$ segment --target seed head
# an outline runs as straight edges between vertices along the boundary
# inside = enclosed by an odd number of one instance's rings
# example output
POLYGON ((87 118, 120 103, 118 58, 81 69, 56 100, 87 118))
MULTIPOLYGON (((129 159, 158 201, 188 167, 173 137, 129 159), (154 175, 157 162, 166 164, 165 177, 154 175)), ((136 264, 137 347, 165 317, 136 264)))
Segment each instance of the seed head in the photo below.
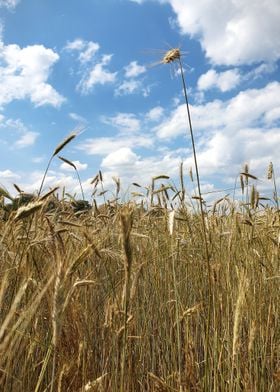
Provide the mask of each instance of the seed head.
POLYGON ((42 207, 43 203, 42 201, 34 201, 36 202, 31 202, 26 205, 19 208, 16 213, 15 218, 16 221, 27 217, 31 215, 42 207))
POLYGON ((162 59, 162 63, 164 64, 168 64, 180 59, 181 55, 179 48, 175 48, 166 52, 166 53, 162 59))
POLYGON ((53 154, 53 156, 57 155, 65 146, 77 136, 77 134, 78 133, 74 132, 72 133, 57 146, 53 154))
POLYGON ((273 164, 271 161, 268 167, 267 178, 268 180, 272 179, 273 175, 273 164))

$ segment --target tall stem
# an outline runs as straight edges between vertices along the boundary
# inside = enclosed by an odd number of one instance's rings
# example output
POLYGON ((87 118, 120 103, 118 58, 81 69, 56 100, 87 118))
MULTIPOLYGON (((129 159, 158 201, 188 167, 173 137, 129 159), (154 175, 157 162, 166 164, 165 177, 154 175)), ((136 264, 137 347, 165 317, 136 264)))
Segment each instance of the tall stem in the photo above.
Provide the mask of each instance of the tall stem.
POLYGON ((44 174, 40 187, 38 194, 38 198, 41 194, 42 190, 45 179, 49 168, 52 161, 54 155, 53 154, 49 160, 47 167, 44 173, 44 174))
MULTIPOLYGON (((207 233, 205 221, 201 190, 199 173, 195 143, 193 131, 190 111, 186 84, 182 64, 180 56, 178 59, 180 68, 180 72, 182 80, 183 86, 184 96, 187 109, 189 127, 192 145, 193 155, 195 167, 196 176, 199 198, 199 202, 201 215, 203 236, 204 242, 205 256, 207 264, 208 286, 209 291, 207 296, 208 302, 207 318, 206 337, 205 343, 206 349, 206 367, 208 366, 209 362, 209 338, 211 321, 212 295, 213 292, 212 287, 211 278, 210 257, 207 238, 207 233)), ((206 376, 208 370, 208 376, 205 377, 205 387, 208 388, 210 387, 210 370, 206 368, 205 374, 206 376)))
MULTIPOLYGON (((202 222, 203 234, 205 246, 205 251, 206 259, 209 269, 209 273, 210 271, 210 260, 208 244, 207 238, 207 234, 204 216, 204 210, 203 206, 201 189, 198 165, 194 138, 191 117, 187 93, 187 89, 185 80, 184 75, 181 59, 179 58, 180 71, 182 79, 185 101, 187 109, 189 127, 192 145, 193 155, 195 167, 196 177, 198 189, 199 198, 199 202, 201 214, 202 222)), ((211 286, 211 280, 209 280, 209 286, 211 286)))
POLYGON ((77 169, 76 168, 76 172, 78 179, 81 191, 83 201, 84 199, 85 201, 85 198, 82 185, 79 173, 77 169))

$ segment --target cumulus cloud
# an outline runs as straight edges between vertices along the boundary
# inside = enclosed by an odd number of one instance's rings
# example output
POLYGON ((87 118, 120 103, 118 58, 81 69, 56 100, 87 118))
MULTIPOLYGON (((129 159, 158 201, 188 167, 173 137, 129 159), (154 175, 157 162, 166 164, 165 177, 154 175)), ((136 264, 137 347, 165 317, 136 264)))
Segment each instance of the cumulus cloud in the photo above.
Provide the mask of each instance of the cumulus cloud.
POLYGON ((139 65, 137 61, 131 61, 125 68, 125 77, 129 78, 133 78, 137 77, 142 74, 146 72, 146 67, 142 65, 139 65))
POLYGON ((170 4, 176 15, 177 21, 182 33, 198 39, 208 58, 215 64, 235 65, 236 64, 250 64, 254 62, 264 61, 273 62, 280 58, 280 42, 279 38, 280 34, 280 4, 278 0, 271 0, 265 1, 261 0, 247 1, 223 0, 198 0, 194 1, 188 0, 164 0, 170 4))
MULTIPOLYGON (((234 97, 226 101, 216 100, 204 104, 191 106, 191 111, 197 151, 197 156, 201 175, 208 180, 213 177, 221 183, 226 183, 229 177, 232 185, 244 162, 248 162, 253 173, 260 177, 264 176, 267 164, 272 161, 276 166, 280 165, 280 156, 278 152, 278 148, 280 141, 280 83, 273 82, 260 89, 252 89, 241 92, 234 97)), ((187 114, 185 105, 179 105, 171 114, 169 118, 165 118, 163 122, 154 128, 160 142, 180 136, 189 135, 187 124, 187 114)), ((185 167, 193 166, 193 158, 191 153, 188 149, 190 142, 186 141, 186 150, 184 162, 185 167)))
POLYGON ((0 7, 4 7, 9 9, 13 9, 19 4, 20 0, 0 0, 0 7))
POLYGON ((212 88, 217 88, 223 92, 229 91, 237 87, 241 80, 241 76, 238 69, 234 69, 225 71, 220 73, 212 69, 199 77, 198 84, 198 90, 208 90, 212 88))
POLYGON ((30 131, 21 120, 17 119, 16 120, 12 119, 7 119, 3 118, 2 122, 0 124, 0 128, 2 128, 10 132, 12 131, 16 131, 16 133, 20 136, 16 136, 16 140, 12 145, 12 147, 18 148, 20 149, 33 145, 37 139, 39 135, 39 133, 30 131))
MULTIPOLYGON (((15 189, 12 184, 16 182, 19 187, 26 192, 35 193, 39 190, 44 172, 39 170, 32 171, 27 173, 22 171, 14 172, 8 169, 3 171, 0 171, 1 185, 5 187, 12 195, 16 195, 15 189)), ((56 171, 52 170, 49 170, 45 179, 43 193, 48 191, 53 188, 57 186, 60 188, 61 194, 64 187, 71 195, 77 194, 78 197, 82 197, 80 185, 77 179, 76 173, 74 173, 72 168, 72 173, 65 173, 65 169, 56 171)), ((82 185, 87 198, 90 198, 92 187, 91 182, 92 178, 88 178, 82 181, 82 185)))
MULTIPOLYGON (((75 192, 75 191, 79 192, 80 188, 75 174, 71 175, 65 175, 65 171, 54 171, 50 170, 47 175, 45 179, 43 192, 45 192, 52 188, 58 186, 62 190, 64 186, 67 190, 75 192)), ((36 170, 29 173, 27 177, 26 173, 18 173, 18 180, 17 182, 20 188, 27 192, 32 192, 30 193, 36 192, 39 190, 44 173, 44 172, 36 170)), ((12 190, 9 182, 7 182, 7 188, 12 190)))
MULTIPOLYGON (((86 170, 88 168, 88 164, 86 163, 82 163, 78 160, 74 160, 76 161, 70 161, 76 166, 77 170, 82 171, 82 170, 86 170)), ((67 171, 73 171, 73 167, 72 167, 68 164, 65 162, 63 162, 60 166, 61 169, 67 171)))
MULTIPOLYGON (((265 126, 268 126, 270 122, 279 120, 279 116, 278 109, 280 105, 280 82, 272 82, 263 88, 259 89, 251 89, 240 92, 232 98, 226 101, 217 100, 199 105, 192 105, 191 110, 194 129, 200 132, 204 130, 211 131, 222 128, 235 129, 242 127, 253 126, 260 122, 264 123, 265 126)), ((159 138, 174 138, 187 132, 186 113, 186 109, 185 105, 179 105, 171 114, 169 118, 166 119, 154 129, 159 138)))
MULTIPOLYGON (((273 82, 262 88, 245 90, 225 101, 219 100, 191 106, 191 111, 197 149, 197 155, 201 174, 203 178, 202 184, 208 184, 212 190, 214 183, 234 186, 234 182, 244 162, 249 162, 250 170, 258 176, 262 177, 267 165, 272 160, 276 166, 280 165, 280 157, 278 151, 280 140, 279 124, 280 118, 280 83, 273 82)), ((91 139, 84 142, 79 148, 88 153, 102 156, 101 166, 103 174, 108 181, 113 176, 119 176, 126 185, 139 181, 146 185, 155 174, 165 173, 176 179, 179 165, 183 160, 185 168, 194 167, 192 154, 189 141, 184 141, 185 148, 171 150, 171 144, 169 140, 178 137, 188 138, 189 132, 187 126, 187 114, 185 105, 180 105, 167 116, 166 109, 163 118, 163 109, 159 107, 152 108, 145 116, 146 121, 161 121, 151 132, 144 136, 137 133, 130 136, 119 133, 116 137, 91 139), (156 144, 157 150, 153 149, 153 157, 148 150, 156 144), (147 149, 144 155, 142 148, 147 149)))
MULTIPOLYGON (((177 176, 179 166, 182 159, 176 150, 172 152, 166 151, 159 155, 154 153, 153 156, 143 157, 135 153, 132 148, 122 148, 107 155, 103 160, 101 164, 103 176, 108 184, 113 176, 119 177, 124 188, 126 188, 134 182, 145 186, 151 183, 152 177, 157 175, 164 174, 174 178, 177 176)), ((138 187, 136 191, 140 191, 138 187)))
POLYGON ((113 168, 116 166, 129 166, 134 164, 138 158, 137 156, 130 148, 126 147, 123 147, 107 155, 103 160, 101 166, 108 168, 113 168))
POLYGON ((100 84, 102 85, 115 82, 117 74, 117 72, 112 72, 107 69, 107 67, 110 63, 113 55, 109 54, 97 55, 100 48, 99 43, 91 41, 86 41, 78 38, 73 41, 68 42, 64 48, 67 51, 77 53, 78 55, 77 59, 78 59, 80 66, 79 74, 82 74, 82 77, 80 81, 77 86, 77 90, 86 95, 90 93, 96 85, 100 84))
POLYGON ((163 107, 159 106, 156 106, 149 111, 146 116, 148 120, 153 121, 158 121, 162 116, 164 112, 164 111, 163 107))
POLYGON ((254 68, 245 75, 244 78, 248 80, 255 80, 267 74, 270 74, 276 71, 277 70, 277 66, 276 63, 263 63, 254 68))
POLYGON ((37 106, 42 106, 48 104, 58 108, 63 103, 65 99, 48 83, 48 79, 51 73, 53 65, 57 62, 59 58, 58 54, 51 49, 46 48, 42 45, 34 45, 21 48, 15 44, 5 45, 0 42, 0 57, 1 61, 0 70, 0 106, 6 105, 14 100, 19 100, 28 99, 37 106))
POLYGON ((79 51, 83 50, 86 44, 86 41, 78 38, 73 41, 68 41, 64 48, 66 50, 73 51, 77 50, 79 51))
POLYGON ((115 96, 120 96, 134 94, 138 93, 143 95, 143 97, 145 97, 149 96, 151 90, 151 86, 144 86, 143 82, 139 80, 131 79, 129 80, 125 80, 120 84, 118 86, 115 90, 115 96))
POLYGON ((135 132, 139 130, 140 128, 140 120, 136 118, 135 114, 131 113, 117 113, 116 115, 111 117, 106 116, 108 117, 103 116, 101 120, 102 120, 103 123, 110 125, 116 128, 120 131, 125 132, 135 132))
POLYGON ((103 137, 88 139, 84 142, 78 145, 78 149, 84 152, 89 155, 99 155, 103 156, 111 153, 122 148, 138 148, 136 147, 151 148, 153 145, 153 139, 149 136, 135 135, 131 136, 123 135, 119 135, 116 137, 103 137))
POLYGON ((17 148, 24 148, 30 146, 34 144, 39 135, 38 133, 34 132, 25 132, 25 133, 21 135, 19 139, 16 141, 15 146, 17 148))
MULTIPOLYGON (((207 176, 214 175, 222 182, 226 182, 225 174, 229 177, 235 177, 240 171, 242 166, 245 162, 249 162, 250 171, 258 176, 264 176, 268 164, 272 160, 277 167, 280 163, 280 160, 277 147, 280 142, 280 128, 273 128, 265 131, 260 128, 242 128, 234 133, 230 131, 225 132, 219 131, 215 132, 201 147, 198 152, 197 157, 199 164, 201 176, 207 176)), ((190 156, 185 162, 186 167, 194 165, 190 156)))
POLYGON ((143 81, 137 79, 139 76, 146 72, 146 67, 137 63, 137 61, 133 61, 128 64, 128 65, 124 67, 125 72, 124 75, 127 80, 123 80, 117 87, 115 90, 115 95, 118 96, 127 95, 135 93, 142 93, 144 97, 145 95, 146 97, 149 93, 148 88, 143 86, 143 81))
POLYGON ((105 85, 103 84, 111 83, 115 82, 116 78, 117 72, 111 72, 105 68, 111 62, 112 55, 103 55, 100 62, 96 64, 88 71, 86 73, 82 79, 79 83, 77 87, 83 94, 87 94, 92 91, 93 87, 98 84, 105 85))
POLYGON ((9 169, 7 169, 3 171, 0 171, 0 178, 9 180, 11 181, 16 180, 21 177, 20 176, 9 169))
POLYGON ((73 41, 68 42, 64 48, 65 50, 70 51, 76 51, 80 52, 78 58, 81 63, 84 64, 92 60, 97 52, 100 48, 100 45, 96 42, 90 41, 86 41, 78 38, 73 41))
POLYGON ((79 59, 81 63, 86 63, 91 60, 96 53, 99 49, 100 47, 98 43, 92 42, 88 42, 85 50, 80 53, 79 58, 79 59))
POLYGON ((137 90, 138 92, 142 85, 142 84, 140 81, 136 80, 126 80, 118 86, 115 91, 115 95, 128 95, 136 92, 137 90))

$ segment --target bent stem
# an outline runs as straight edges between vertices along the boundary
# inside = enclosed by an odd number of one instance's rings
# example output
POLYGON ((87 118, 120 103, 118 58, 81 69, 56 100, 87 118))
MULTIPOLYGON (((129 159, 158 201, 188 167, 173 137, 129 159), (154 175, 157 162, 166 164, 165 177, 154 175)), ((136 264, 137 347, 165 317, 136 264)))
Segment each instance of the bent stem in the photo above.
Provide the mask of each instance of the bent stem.
POLYGON ((73 132, 57 146, 54 151, 48 162, 48 164, 43 176, 39 190, 38 194, 38 198, 40 196, 42 191, 44 182, 51 163, 54 157, 71 141, 79 134, 77 132, 73 132))

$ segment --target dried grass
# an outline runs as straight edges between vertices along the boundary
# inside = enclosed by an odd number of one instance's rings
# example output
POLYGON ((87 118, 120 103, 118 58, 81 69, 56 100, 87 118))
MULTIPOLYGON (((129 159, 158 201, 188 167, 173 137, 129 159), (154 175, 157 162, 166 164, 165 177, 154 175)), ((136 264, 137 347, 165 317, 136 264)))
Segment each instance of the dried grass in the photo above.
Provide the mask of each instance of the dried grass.
MULTIPOLYGON (((1 287, 0 350, 0 389, 4 391, 43 391, 53 385, 53 390, 70 391, 94 390, 99 391, 151 391, 160 390, 204 391, 206 377, 210 391, 237 390, 242 385, 248 389, 263 391, 277 391, 278 386, 280 330, 279 301, 278 215, 276 209, 248 205, 224 215, 223 199, 217 201, 206 217, 210 251, 212 255, 211 276, 214 291, 210 331, 206 348, 208 307, 205 298, 208 291, 204 259, 201 219, 185 205, 170 214, 170 210, 157 206, 142 209, 134 203, 125 206, 115 205, 113 214, 108 203, 100 208, 108 218, 104 219, 89 210, 85 215, 76 217, 63 201, 63 218, 58 218, 59 211, 46 214, 41 207, 21 219, 0 220, 1 287)), ((159 197, 164 198, 164 192, 159 192, 159 197)))

